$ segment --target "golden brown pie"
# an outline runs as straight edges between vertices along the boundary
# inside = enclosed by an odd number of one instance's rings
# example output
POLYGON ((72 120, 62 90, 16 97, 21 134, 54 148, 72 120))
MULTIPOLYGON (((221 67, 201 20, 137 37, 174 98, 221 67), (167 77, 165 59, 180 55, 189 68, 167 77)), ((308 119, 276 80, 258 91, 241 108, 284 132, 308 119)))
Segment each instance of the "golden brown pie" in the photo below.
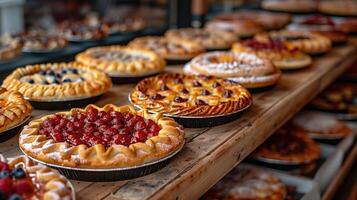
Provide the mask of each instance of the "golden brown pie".
POLYGON ((248 91, 237 83, 223 79, 206 76, 199 76, 167 73, 147 78, 138 83, 134 90, 130 95, 130 99, 133 104, 143 109, 147 109, 151 112, 156 112, 173 115, 184 116, 199 116, 203 117, 229 114, 237 112, 247 108, 252 104, 252 96, 248 91))
POLYGON ((22 43, 17 39, 10 36, 5 36, 0 38, 0 62, 6 61, 16 57, 20 55, 22 50, 22 43))
POLYGON ((322 13, 336 15, 346 15, 357 16, 357 2, 354 0, 346 0, 342 1, 336 0, 325 0, 323 1, 319 1, 318 6, 318 11, 322 13))
POLYGON ((297 49, 286 43, 276 40, 260 41, 253 39, 249 39, 251 40, 246 40, 241 42, 235 43, 232 48, 232 52, 243 53, 248 53, 255 54, 260 57, 266 58, 272 61, 275 66, 281 69, 295 69, 302 68, 306 67, 310 65, 312 61, 311 57, 301 52, 297 49))
POLYGON ((317 7, 317 2, 309 0, 263 0, 261 4, 264 9, 276 11, 290 12, 305 13, 312 12, 316 11, 317 7))
POLYGON ((104 27, 105 26, 107 30, 108 28, 109 33, 113 34, 123 32, 128 32, 141 30, 145 28, 146 24, 144 20, 142 18, 138 17, 124 17, 117 14, 119 13, 111 13, 113 14, 109 14, 104 17, 102 22, 104 27))
POLYGON ((165 33, 165 37, 166 37, 170 40, 176 40, 178 41, 183 40, 194 41, 198 43, 207 49, 226 49, 230 48, 233 43, 238 39, 235 34, 232 33, 228 31, 220 30, 199 29, 189 28, 183 28, 181 29, 173 29, 169 30, 165 33))
POLYGON ((4 88, 0 88, 0 138, 1 136, 1 132, 3 132, 19 124, 25 120, 26 118, 30 116, 32 109, 31 105, 27 102, 19 92, 15 91, 9 91, 4 88))
POLYGON ((58 35, 42 32, 32 32, 28 33, 23 33, 14 35, 14 37, 19 38, 19 39, 23 44, 23 51, 28 52, 46 52, 58 50, 63 48, 68 45, 68 44, 67 40, 63 37, 58 35))
POLYGON ((0 193, 2 199, 17 200, 23 200, 21 199, 30 200, 40 199, 47 200, 75 200, 75 192, 71 183, 63 176, 56 171, 43 165, 33 162, 28 158, 24 156, 20 156, 13 158, 5 159, 0 153, 0 171, 1 175, 0 180, 0 193))
POLYGON ((110 78, 104 73, 93 68, 74 62, 67 63, 54 63, 30 65, 23 68, 19 68, 12 72, 4 81, 2 87, 12 90, 18 91, 23 94, 26 99, 33 101, 47 101, 62 100, 64 101, 94 97, 102 94, 109 90, 112 84, 110 78))
POLYGON ((100 40, 106 38, 108 35, 108 30, 105 26, 95 25, 91 25, 81 21, 65 21, 59 25, 59 33, 68 40, 71 41, 81 41, 100 40))
POLYGON ((185 66, 184 71, 189 74, 200 74, 208 76, 215 76, 228 79, 237 82, 241 84, 247 88, 257 88, 271 86, 277 83, 280 78, 281 74, 280 70, 273 65, 268 59, 258 57, 254 54, 246 53, 222 52, 210 52, 196 57, 189 62, 185 66))
POLYGON ((109 104, 101 108, 89 104, 85 109, 73 109, 67 112, 62 112, 42 117, 29 123, 20 134, 19 144, 22 151, 27 155, 31 157, 44 162, 62 166, 68 166, 80 168, 114 168, 136 166, 163 158, 175 152, 181 148, 184 143, 184 133, 182 127, 176 123, 173 119, 161 116, 161 114, 150 114, 145 110, 136 111, 133 106, 123 106, 119 107, 114 105, 109 104))
POLYGON ((111 76, 135 77, 142 76, 151 75, 160 72, 164 70, 166 64, 164 59, 154 52, 141 48, 136 48, 121 46, 107 46, 103 47, 97 47, 91 48, 81 53, 76 56, 76 61, 80 62, 86 65, 93 66, 107 73, 111 76))
POLYGON ((164 58, 168 60, 188 60, 204 52, 205 50, 199 43, 191 41, 183 40, 170 40, 164 37, 152 36, 143 37, 137 38, 129 43, 129 46, 135 48, 146 48, 155 52, 164 58))

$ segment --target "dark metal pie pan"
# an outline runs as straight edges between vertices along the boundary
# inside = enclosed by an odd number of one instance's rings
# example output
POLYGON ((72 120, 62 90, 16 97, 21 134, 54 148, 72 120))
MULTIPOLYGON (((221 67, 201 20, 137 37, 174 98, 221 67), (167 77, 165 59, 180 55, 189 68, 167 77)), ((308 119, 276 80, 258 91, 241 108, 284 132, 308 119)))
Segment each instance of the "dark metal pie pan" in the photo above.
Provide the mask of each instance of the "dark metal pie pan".
POLYGON ((87 105, 95 102, 101 98, 102 94, 97 96, 79 99, 68 100, 64 100, 44 101, 37 101, 29 100, 30 103, 34 108, 44 110, 61 110, 75 108, 79 107, 83 107, 87 105))
POLYGON ((8 140, 18 134, 26 123, 28 122, 31 117, 30 115, 29 117, 25 118, 22 122, 0 133, 0 143, 3 142, 7 141, 8 140))
POLYGON ((159 71, 158 73, 148 74, 150 75, 136 76, 114 76, 110 75, 111 78, 113 83, 116 84, 123 84, 132 83, 136 83, 145 78, 147 78, 153 76, 154 76, 160 73, 159 71))
POLYGON ((99 168, 90 169, 70 167, 62 166, 54 164, 50 164, 33 158, 29 156, 29 158, 37 162, 55 169, 65 176, 69 179, 73 180, 95 182, 108 182, 124 180, 132 179, 144 176, 152 173, 159 170, 166 166, 173 157, 179 152, 180 152, 184 145, 184 142, 178 150, 163 158, 137 166, 119 168, 105 169, 97 169, 99 168))
POLYGON ((62 52, 66 46, 65 46, 61 48, 49 49, 23 49, 22 52, 28 54, 54 54, 62 52))

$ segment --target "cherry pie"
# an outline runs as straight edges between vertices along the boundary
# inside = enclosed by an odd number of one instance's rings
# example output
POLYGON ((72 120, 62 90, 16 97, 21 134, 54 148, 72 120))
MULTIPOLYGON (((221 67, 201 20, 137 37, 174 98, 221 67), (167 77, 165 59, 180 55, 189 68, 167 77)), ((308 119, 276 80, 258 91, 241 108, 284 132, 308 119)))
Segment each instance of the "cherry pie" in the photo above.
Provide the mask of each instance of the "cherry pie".
POLYGON ((37 199, 50 200, 74 200, 75 196, 73 187, 69 181, 63 176, 58 173, 58 172, 43 165, 34 163, 25 156, 20 156, 6 160, 0 153, 0 199, 19 200, 33 200, 37 199))
POLYGON ((24 95, 24 97, 32 101, 46 101, 61 100, 65 101, 70 100, 86 98, 97 96, 102 94, 109 90, 112 84, 110 78, 104 73, 93 68, 74 62, 68 63, 54 63, 30 65, 23 68, 19 68, 12 72, 4 81, 2 86, 10 90, 18 91, 24 95))
POLYGON ((20 134, 20 147, 28 156, 44 162, 64 166, 68 166, 82 168, 111 168, 135 166, 159 159, 169 155, 181 148, 184 143, 184 133, 181 127, 171 118, 163 117, 159 114, 148 114, 145 110, 137 111, 131 106, 123 106, 119 107, 112 105, 107 105, 102 108, 97 107, 93 105, 89 105, 84 109, 73 109, 68 112, 63 112, 43 117, 29 123, 20 134))
POLYGON ((0 38, 0 62, 10 60, 20 55, 21 53, 22 47, 22 43, 17 39, 10 36, 5 36, 0 38))

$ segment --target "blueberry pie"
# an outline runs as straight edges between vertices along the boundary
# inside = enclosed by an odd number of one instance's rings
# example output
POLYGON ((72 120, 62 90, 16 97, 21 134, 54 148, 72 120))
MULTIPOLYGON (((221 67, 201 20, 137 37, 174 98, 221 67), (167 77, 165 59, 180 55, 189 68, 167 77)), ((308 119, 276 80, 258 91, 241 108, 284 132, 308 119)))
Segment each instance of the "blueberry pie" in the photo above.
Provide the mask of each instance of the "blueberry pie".
POLYGON ((199 116, 203 117, 208 116, 214 116, 233 113, 240 111, 249 107, 252 103, 252 96, 247 90, 238 84, 224 79, 205 76, 199 76, 179 74, 173 74, 167 73, 147 78, 138 83, 134 90, 130 95, 130 99, 133 104, 143 109, 147 109, 151 112, 157 112, 167 114, 182 116, 199 116))
POLYGON ((68 63, 55 63, 30 65, 23 68, 19 68, 14 71, 4 80, 3 85, 6 89, 18 91, 23 94, 25 98, 34 101, 42 101, 61 100, 65 101, 69 100, 87 98, 100 95, 108 91, 112 84, 110 78, 104 73, 93 68, 74 62, 68 63))
POLYGON ((85 109, 73 109, 67 112, 62 112, 42 117, 29 123, 20 134, 19 144, 22 151, 27 155, 31 157, 44 162, 62 166, 67 166, 81 168, 113 168, 135 166, 154 161, 167 156, 180 149, 184 143, 184 133, 182 127, 171 118, 163 117, 159 114, 149 114, 146 110, 137 111, 131 106, 123 106, 119 107, 112 105, 107 105, 101 108, 89 104, 85 109))
POLYGON ((17 39, 10 36, 5 36, 0 38, 0 62, 9 60, 18 56, 21 54, 22 47, 22 43, 17 39))
POLYGON ((83 22, 72 22, 66 21, 59 25, 59 33, 68 40, 71 41, 81 41, 94 40, 98 40, 106 38, 108 34, 108 30, 104 27, 99 25, 97 26, 90 25, 83 22))
POLYGON ((25 156, 20 156, 13 158, 5 159, 0 153, 0 198, 6 200, 36 200, 40 199, 47 200, 75 200, 75 192, 71 183, 63 176, 56 171, 43 165, 34 163, 25 156))

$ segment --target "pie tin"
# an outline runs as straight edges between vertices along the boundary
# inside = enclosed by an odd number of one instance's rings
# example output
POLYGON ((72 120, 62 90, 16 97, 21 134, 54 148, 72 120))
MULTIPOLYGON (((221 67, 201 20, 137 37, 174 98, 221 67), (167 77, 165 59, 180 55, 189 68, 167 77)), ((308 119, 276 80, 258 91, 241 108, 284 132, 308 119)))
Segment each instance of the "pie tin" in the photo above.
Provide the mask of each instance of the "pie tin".
POLYGON ((118 76, 110 75, 111 78, 113 83, 116 84, 123 84, 132 83, 136 83, 145 78, 147 78, 153 76, 154 76, 160 73, 161 72, 156 72, 152 74, 149 74, 141 76, 118 76))
POLYGON ((109 31, 109 35, 112 36, 128 35, 138 35, 142 33, 144 29, 138 29, 138 30, 122 31, 109 31))
POLYGON ((87 168, 81 168, 69 167, 53 164, 47 163, 43 161, 38 160, 29 156, 20 148, 21 151, 31 159, 34 161, 50 167, 59 171, 63 175, 72 180, 94 182, 110 182, 124 180, 132 179, 144 176, 150 174, 159 170, 166 166, 173 157, 181 151, 185 143, 183 143, 180 148, 179 148, 174 152, 163 158, 139 165, 130 167, 115 168, 109 169, 105 169, 95 168, 91 169, 87 168))
POLYGON ((33 49, 23 49, 22 51, 23 53, 34 54, 51 54, 58 53, 64 50, 65 47, 66 49, 66 46, 62 47, 64 48, 46 49, 48 50, 44 49, 37 49, 39 50, 33 49))
POLYGON ((44 110, 61 110, 73 108, 82 107, 95 102, 100 99, 100 98, 102 95, 103 94, 96 96, 92 97, 75 99, 67 100, 63 100, 43 101, 39 101, 29 100, 30 103, 34 108, 44 110))
POLYGON ((171 59, 166 59, 167 65, 183 65, 190 61, 192 58, 179 59, 175 59, 169 58, 171 59))
POLYGON ((18 124, 14 125, 16 126, 11 127, 4 131, 0 133, 0 143, 3 142, 7 141, 8 140, 18 134, 26 123, 28 122, 31 117, 32 116, 27 116, 29 117, 26 117, 23 121, 18 124))

